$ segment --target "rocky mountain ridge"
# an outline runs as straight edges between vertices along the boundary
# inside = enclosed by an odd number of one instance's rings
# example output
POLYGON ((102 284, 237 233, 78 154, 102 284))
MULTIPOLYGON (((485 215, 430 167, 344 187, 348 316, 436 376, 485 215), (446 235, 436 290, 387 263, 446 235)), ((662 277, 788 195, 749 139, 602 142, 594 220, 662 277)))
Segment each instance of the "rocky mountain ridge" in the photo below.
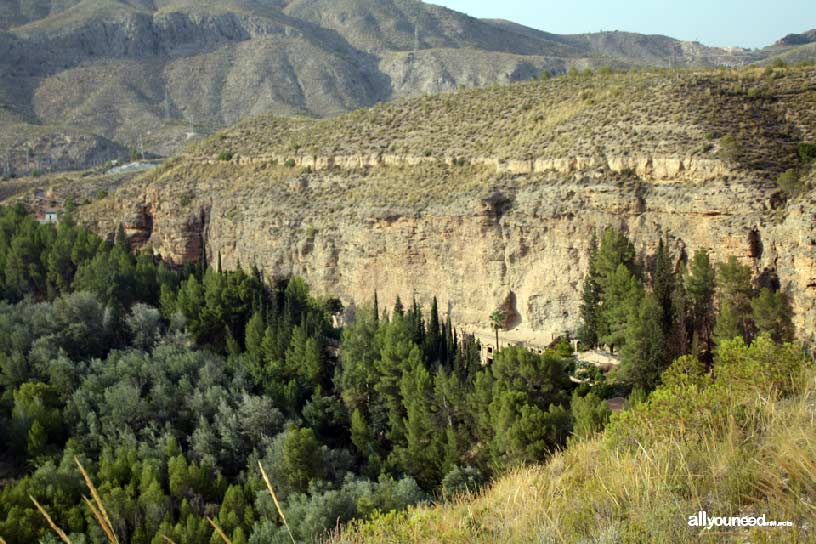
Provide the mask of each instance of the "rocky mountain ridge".
MULTIPOLYGON (((535 78, 543 71, 562 74, 569 68, 601 67, 727 65, 755 62, 766 57, 766 53, 706 47, 698 43, 620 32, 567 36, 551 34, 504 21, 480 20, 415 0, 280 0, 210 0, 196 3, 189 0, 78 0, 23 2, 19 0, 1 0, 0 5, 0 121, 11 135, 0 142, 13 174, 29 174, 32 135, 59 143, 71 132, 102 138, 92 160, 122 158, 137 150, 168 156, 199 136, 256 115, 265 114, 329 117, 387 100, 535 78)), ((47 155, 36 157, 51 170, 66 165, 47 155)), ((795 49, 783 47, 773 54, 795 49)))

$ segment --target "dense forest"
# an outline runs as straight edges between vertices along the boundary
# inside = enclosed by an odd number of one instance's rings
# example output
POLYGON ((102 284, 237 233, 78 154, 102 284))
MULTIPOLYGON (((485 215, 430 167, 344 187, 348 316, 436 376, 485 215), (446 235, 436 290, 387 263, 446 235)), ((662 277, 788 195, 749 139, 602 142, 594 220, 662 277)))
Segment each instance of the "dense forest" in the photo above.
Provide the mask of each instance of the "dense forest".
POLYGON ((542 354, 517 347, 503 347, 490 366, 482 366, 479 344, 439 313, 435 299, 429 309, 398 300, 382 309, 374 292, 370 306, 344 309, 352 317, 344 327, 333 327, 332 317, 344 311, 339 300, 313 297, 303 280, 266 278, 257 270, 222 271, 220 265, 171 269, 148 255, 133 255, 121 226, 113 241, 104 241, 73 223, 70 206, 58 226, 37 224, 22 208, 0 208, 0 487, 0 536, 9 543, 58 542, 35 500, 73 543, 110 542, 84 497, 88 492, 75 458, 89 471, 119 543, 220 543, 215 524, 232 543, 312 542, 344 522, 474 490, 510 466, 541 461, 575 437, 587 436, 603 428, 610 417, 605 398, 628 394, 633 401, 659 385, 661 372, 677 357, 691 353, 704 363, 711 360, 719 341, 739 336, 748 342, 762 333, 782 342, 793 338, 789 305, 771 277, 756 286, 750 270, 733 259, 713 265, 704 251, 696 253, 685 268, 662 242, 657 254, 641 262, 626 235, 611 228, 601 233, 585 283, 580 340, 587 348, 603 344, 621 352, 621 368, 607 376, 595 371, 589 380, 575 380, 576 362, 566 339, 542 354), (276 497, 270 497, 257 463, 265 469, 276 497))

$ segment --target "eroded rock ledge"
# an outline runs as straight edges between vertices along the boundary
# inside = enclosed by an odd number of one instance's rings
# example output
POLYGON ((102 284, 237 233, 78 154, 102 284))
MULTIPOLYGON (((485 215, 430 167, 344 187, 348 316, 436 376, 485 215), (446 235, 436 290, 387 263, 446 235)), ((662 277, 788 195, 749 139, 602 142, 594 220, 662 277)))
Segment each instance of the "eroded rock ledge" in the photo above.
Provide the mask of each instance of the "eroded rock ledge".
POLYGON ((187 160, 213 165, 223 161, 238 165, 285 165, 322 171, 334 168, 346 170, 387 166, 416 166, 424 164, 443 164, 447 166, 467 165, 493 168, 497 173, 528 174, 552 172, 569 174, 601 168, 614 173, 631 173, 642 179, 653 180, 669 180, 681 178, 691 178, 701 181, 725 176, 731 171, 725 161, 709 158, 666 156, 625 156, 523 159, 503 159, 484 157, 446 157, 442 159, 430 156, 416 156, 392 154, 371 154, 367 155, 344 155, 326 156, 304 155, 271 155, 241 156, 224 161, 216 157, 186 156, 187 160))

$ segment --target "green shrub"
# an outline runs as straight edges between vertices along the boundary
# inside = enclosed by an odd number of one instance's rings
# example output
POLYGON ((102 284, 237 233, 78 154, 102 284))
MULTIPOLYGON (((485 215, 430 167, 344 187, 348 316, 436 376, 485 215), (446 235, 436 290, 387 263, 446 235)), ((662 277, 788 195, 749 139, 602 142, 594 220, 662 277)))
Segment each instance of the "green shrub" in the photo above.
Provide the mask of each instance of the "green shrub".
POLYGON ((463 467, 455 466, 452 470, 446 474, 442 481, 442 486, 443 492, 446 496, 451 497, 459 494, 476 492, 486 483, 486 479, 478 469, 471 467, 463 467))
POLYGON ((742 152, 741 146, 740 144, 734 135, 729 134, 720 138, 719 145, 720 143, 720 154, 725 160, 734 161, 738 160, 742 152))
POLYGON ((294 168, 296 164, 295 160, 290 158, 285 161, 284 166, 288 168, 294 168))
POLYGON ((798 145, 798 154, 800 158, 803 163, 807 164, 816 160, 816 143, 803 142, 798 145))
POLYGON ((234 155, 233 153, 228 151, 224 151, 219 154, 218 159, 221 161, 230 161, 233 159, 234 155))
POLYGON ((777 179, 777 185, 789 195, 794 197, 802 193, 804 189, 804 186, 800 179, 797 171, 793 169, 789 169, 782 174, 777 179))
POLYGON ((752 87, 752 88, 748 90, 747 95, 749 98, 756 98, 761 97, 765 95, 765 91, 762 88, 758 87, 752 87))

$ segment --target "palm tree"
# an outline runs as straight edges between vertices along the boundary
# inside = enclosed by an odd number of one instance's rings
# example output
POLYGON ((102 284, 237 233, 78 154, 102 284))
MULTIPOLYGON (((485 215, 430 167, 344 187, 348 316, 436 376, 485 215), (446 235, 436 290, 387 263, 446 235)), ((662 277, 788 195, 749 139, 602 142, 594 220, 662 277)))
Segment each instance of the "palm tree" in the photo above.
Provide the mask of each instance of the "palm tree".
POLYGON ((491 327, 495 330, 496 338, 496 353, 499 349, 499 331, 503 326, 505 319, 505 314, 502 310, 498 309, 489 316, 491 327))

